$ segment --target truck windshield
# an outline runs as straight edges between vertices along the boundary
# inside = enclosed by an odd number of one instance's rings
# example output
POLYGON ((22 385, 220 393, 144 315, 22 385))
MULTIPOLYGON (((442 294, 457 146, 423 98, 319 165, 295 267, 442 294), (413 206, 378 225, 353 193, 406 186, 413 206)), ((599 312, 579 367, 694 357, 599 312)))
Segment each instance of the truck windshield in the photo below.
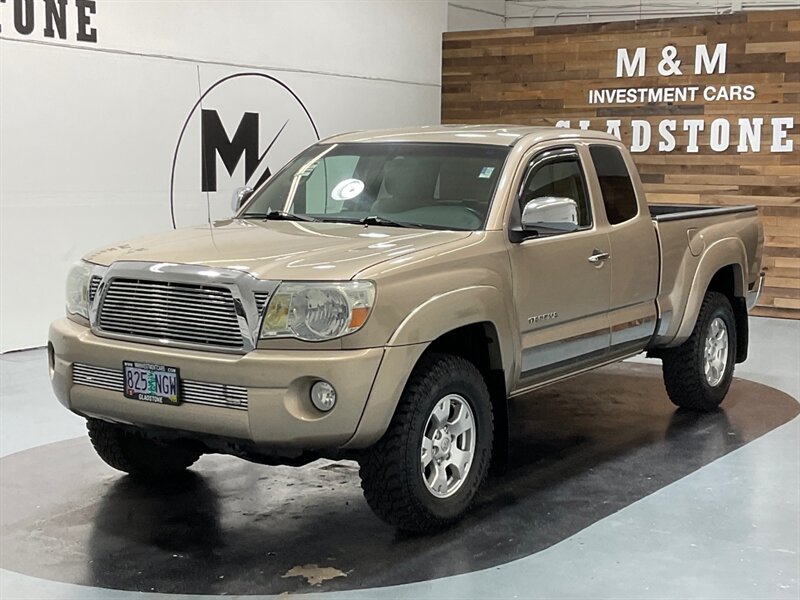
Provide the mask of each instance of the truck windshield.
POLYGON ((392 226, 456 230, 478 230, 484 227, 491 201, 509 148, 504 146, 446 143, 366 143, 319 144, 311 147, 295 158, 257 190, 240 214, 239 218, 260 218, 273 214, 293 215, 304 220, 332 221, 392 226))

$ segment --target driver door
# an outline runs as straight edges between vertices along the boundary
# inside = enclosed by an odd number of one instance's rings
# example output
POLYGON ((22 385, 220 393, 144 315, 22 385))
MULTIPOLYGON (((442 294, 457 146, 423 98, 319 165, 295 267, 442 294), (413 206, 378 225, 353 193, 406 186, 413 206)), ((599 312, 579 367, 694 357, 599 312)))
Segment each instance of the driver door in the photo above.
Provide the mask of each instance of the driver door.
POLYGON ((576 146, 561 146, 537 152, 530 158, 518 184, 517 199, 510 218, 510 228, 519 230, 520 216, 526 203, 540 197, 570 198, 578 204, 578 230, 570 232, 516 237, 509 250, 513 282, 513 291, 521 339, 520 372, 518 390, 603 362, 608 356, 610 341, 609 311, 611 287, 611 268, 601 256, 609 251, 610 242, 606 226, 598 225, 592 204, 579 150, 576 146))

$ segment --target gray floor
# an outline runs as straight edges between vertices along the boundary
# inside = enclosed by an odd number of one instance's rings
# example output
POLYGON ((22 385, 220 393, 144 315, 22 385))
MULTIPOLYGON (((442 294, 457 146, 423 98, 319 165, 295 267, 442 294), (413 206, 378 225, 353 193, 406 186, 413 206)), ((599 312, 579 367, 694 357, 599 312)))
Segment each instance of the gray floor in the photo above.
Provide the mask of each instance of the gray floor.
MULTIPOLYGON (((490 570, 426 582, 381 589, 324 594, 332 598, 642 598, 800 598, 800 419, 796 419, 598 522, 546 550, 490 570)), ((67 413, 53 398, 46 376, 45 352, 38 350, 5 355, 0 358, 0 456, 85 434, 82 420, 67 413)), ((764 383, 800 399, 800 322, 765 319, 752 319, 751 359, 737 368, 736 376, 764 383)), ((133 598, 135 593, 109 591, 47 581, 0 570, 0 598, 133 598)))

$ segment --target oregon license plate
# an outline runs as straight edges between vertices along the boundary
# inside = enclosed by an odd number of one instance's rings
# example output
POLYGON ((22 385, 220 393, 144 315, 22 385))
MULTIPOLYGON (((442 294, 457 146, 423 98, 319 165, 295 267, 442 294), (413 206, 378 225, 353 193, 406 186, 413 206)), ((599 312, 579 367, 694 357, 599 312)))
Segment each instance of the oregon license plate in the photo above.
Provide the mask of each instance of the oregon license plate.
POLYGON ((179 369, 169 366, 146 363, 123 361, 124 373, 124 395, 128 398, 163 404, 180 405, 180 384, 179 369))

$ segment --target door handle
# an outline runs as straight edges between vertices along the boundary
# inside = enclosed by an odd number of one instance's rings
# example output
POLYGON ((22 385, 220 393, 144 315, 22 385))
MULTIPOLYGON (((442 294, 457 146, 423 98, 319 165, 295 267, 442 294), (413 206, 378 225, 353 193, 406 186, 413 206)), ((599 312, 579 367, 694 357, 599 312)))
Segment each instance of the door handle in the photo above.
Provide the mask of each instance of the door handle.
POLYGON ((601 263, 611 258, 609 252, 603 252, 598 250, 594 250, 594 252, 586 259, 591 263, 595 265, 603 264, 601 263))

